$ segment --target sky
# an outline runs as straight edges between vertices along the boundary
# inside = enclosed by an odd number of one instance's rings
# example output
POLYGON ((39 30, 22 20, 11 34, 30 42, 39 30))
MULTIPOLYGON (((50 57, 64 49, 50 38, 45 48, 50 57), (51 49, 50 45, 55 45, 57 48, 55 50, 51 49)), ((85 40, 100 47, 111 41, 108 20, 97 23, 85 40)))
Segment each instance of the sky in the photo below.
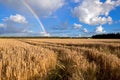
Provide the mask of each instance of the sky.
POLYGON ((120 0, 0 0, 0 36, 51 36, 70 37, 89 37, 96 34, 111 33, 116 33, 120 32, 120 0))

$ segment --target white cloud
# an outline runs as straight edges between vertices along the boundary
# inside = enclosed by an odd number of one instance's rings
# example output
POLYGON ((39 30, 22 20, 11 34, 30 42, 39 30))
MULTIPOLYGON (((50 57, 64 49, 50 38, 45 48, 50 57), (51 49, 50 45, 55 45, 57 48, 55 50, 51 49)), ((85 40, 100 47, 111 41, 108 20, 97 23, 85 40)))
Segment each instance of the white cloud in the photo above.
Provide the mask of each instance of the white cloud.
POLYGON ((6 26, 2 23, 0 23, 0 27, 4 27, 6 26))
POLYGON ((75 37, 83 37, 81 36, 83 35, 79 34, 75 37))
POLYGON ((85 27, 83 30, 86 34, 88 31, 85 27))
POLYGON ((106 31, 104 29, 101 25, 97 27, 96 28, 95 32, 98 33, 104 33, 106 31))
POLYGON ((15 14, 17 15, 12 15, 3 19, 4 22, 2 23, 0 23, 0 35, 1 35, 5 36, 3 35, 8 36, 6 35, 13 36, 50 36, 50 34, 45 32, 36 32, 32 31, 27 27, 30 27, 29 23, 27 23, 29 22, 25 20, 27 19, 23 16, 19 14, 15 14))
POLYGON ((24 30, 21 32, 26 33, 35 33, 31 30, 24 30))
MULTIPOLYGON (((22 37, 26 36, 24 37, 29 36, 37 36, 35 37, 39 36, 38 37, 42 36, 46 36, 44 35, 39 33, 31 32, 24 32, 26 33, 22 32, 24 33, 19 32, 15 33, 14 34, 12 33, 8 33, 0 34, 0 36, 17 36, 22 37)), ((48 35, 47 37, 49 37, 48 35)))
POLYGON ((10 15, 10 16, 3 19, 2 18, 3 22, 4 23, 0 23, 0 28, 1 26, 0 30, 0 34, 4 34, 15 33, 22 33, 28 26, 28 22, 25 17, 19 14, 15 14, 17 15, 10 15))
POLYGON ((25 4, 27 3, 32 9, 36 14, 37 12, 37 15, 42 16, 46 16, 50 15, 58 9, 62 7, 65 3, 65 0, 7 0, 3 1, 5 0, 0 0, 0 3, 4 4, 9 7, 18 11, 26 13, 25 12, 27 13, 29 11, 26 6, 25 4))
POLYGON ((76 3, 80 2, 80 0, 74 0, 75 4, 76 3))
MULTIPOLYGON (((25 34, 21 36, 45 36, 47 37, 52 36, 48 33, 42 32, 37 32, 29 30, 23 30, 22 33, 25 34)), ((20 34, 21 34, 21 33, 20 32, 20 34)))
POLYGON ((60 8, 64 5, 64 0, 26 0, 26 1, 34 10, 36 12, 41 15, 45 15, 43 16, 47 15, 50 15, 55 11, 60 8))
POLYGON ((113 22, 116 24, 120 23, 120 20, 118 20, 113 22))
POLYGON ((28 22, 25 17, 19 14, 15 14, 17 15, 10 15, 10 17, 8 17, 4 20, 6 21, 9 20, 14 22, 23 24, 28 23, 28 22))
POLYGON ((81 24, 74 23, 74 25, 73 25, 75 29, 79 29, 83 27, 82 26, 81 24))
POLYGON ((111 17, 109 17, 107 18, 108 24, 112 24, 113 21, 111 17))
POLYGON ((41 35, 44 36, 48 37, 52 35, 48 34, 50 33, 40 32, 41 35))
POLYGON ((83 2, 78 6, 74 8, 73 13, 75 16, 79 18, 79 21, 90 25, 100 25, 108 23, 111 24, 112 23, 112 19, 109 15, 110 11, 114 9, 116 7, 120 5, 120 1, 118 0, 114 1, 116 0, 112 1, 114 0, 108 0, 103 3, 104 2, 100 2, 100 0, 83 0, 83 2))

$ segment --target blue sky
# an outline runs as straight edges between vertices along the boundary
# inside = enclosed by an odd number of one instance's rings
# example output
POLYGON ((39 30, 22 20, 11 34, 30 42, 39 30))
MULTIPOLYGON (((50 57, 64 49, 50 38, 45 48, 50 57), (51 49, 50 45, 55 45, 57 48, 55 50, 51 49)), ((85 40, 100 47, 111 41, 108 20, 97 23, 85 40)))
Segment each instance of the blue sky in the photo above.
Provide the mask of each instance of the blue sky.
POLYGON ((120 0, 0 0, 0 36, 63 36, 68 37, 66 36, 73 37, 77 37, 90 36, 95 34, 108 33, 115 33, 120 32, 120 0))

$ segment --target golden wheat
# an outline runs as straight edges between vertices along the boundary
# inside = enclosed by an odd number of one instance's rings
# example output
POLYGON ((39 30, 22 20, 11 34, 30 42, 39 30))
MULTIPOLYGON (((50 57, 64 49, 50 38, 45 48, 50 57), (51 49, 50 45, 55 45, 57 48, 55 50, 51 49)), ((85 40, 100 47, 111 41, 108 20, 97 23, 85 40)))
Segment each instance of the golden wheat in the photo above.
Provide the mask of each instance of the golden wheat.
POLYGON ((120 78, 120 40, 112 40, 100 39, 102 40, 96 39, 0 39, 0 79, 3 80, 119 80, 120 78))

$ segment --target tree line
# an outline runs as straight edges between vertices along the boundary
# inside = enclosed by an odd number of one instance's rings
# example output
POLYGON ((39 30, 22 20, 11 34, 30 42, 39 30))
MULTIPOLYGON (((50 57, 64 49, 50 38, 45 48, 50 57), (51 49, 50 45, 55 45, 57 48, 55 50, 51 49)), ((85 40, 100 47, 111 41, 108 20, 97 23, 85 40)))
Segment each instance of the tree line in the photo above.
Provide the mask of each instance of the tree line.
POLYGON ((93 35, 92 38, 103 39, 120 39, 120 33, 108 33, 106 34, 101 34, 93 35))

